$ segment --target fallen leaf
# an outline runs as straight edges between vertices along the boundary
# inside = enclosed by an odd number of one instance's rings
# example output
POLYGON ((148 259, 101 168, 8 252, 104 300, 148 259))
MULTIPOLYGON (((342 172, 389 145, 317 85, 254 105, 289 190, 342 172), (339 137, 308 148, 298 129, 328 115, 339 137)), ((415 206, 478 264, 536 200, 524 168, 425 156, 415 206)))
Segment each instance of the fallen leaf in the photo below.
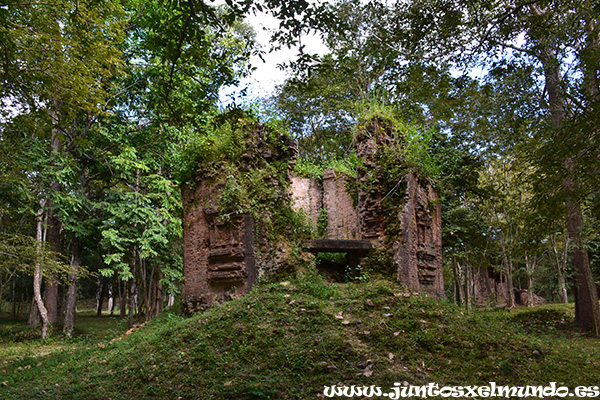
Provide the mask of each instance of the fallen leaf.
POLYGON ((233 382, 232 381, 228 381, 224 383, 224 386, 232 386, 233 382))

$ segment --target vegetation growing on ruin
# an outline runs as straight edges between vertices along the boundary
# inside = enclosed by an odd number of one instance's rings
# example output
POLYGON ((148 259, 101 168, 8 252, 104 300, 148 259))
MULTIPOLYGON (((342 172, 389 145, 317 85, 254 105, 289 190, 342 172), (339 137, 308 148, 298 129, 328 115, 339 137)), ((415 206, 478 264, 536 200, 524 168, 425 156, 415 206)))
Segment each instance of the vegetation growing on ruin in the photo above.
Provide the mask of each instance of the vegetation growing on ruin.
POLYGON ((354 141, 360 140, 361 135, 374 138, 381 146, 375 157, 378 165, 386 171, 387 178, 390 182, 402 180, 409 171, 421 177, 435 181, 441 177, 442 169, 434 147, 435 131, 431 128, 426 128, 417 124, 408 122, 397 109, 374 102, 364 105, 354 131, 354 141))
POLYGON ((276 121, 260 121, 257 115, 250 111, 234 109, 217 116, 207 126, 206 132, 192 145, 188 148, 186 157, 190 160, 191 179, 190 183, 192 187, 201 180, 207 181, 218 189, 218 198, 206 200, 213 202, 219 218, 226 223, 230 223, 243 215, 250 215, 257 223, 257 233, 259 237, 275 240, 284 237, 289 241, 305 237, 311 232, 305 217, 292 209, 291 199, 289 191, 289 175, 296 157, 295 148, 287 133, 283 132, 276 121))
POLYGON ((332 158, 322 162, 315 161, 310 159, 299 157, 293 172, 298 176, 314 179, 320 182, 323 178, 323 173, 327 170, 331 169, 337 173, 352 177, 356 176, 356 170, 361 162, 360 158, 356 155, 355 151, 350 151, 344 158, 340 159, 336 158, 332 158))

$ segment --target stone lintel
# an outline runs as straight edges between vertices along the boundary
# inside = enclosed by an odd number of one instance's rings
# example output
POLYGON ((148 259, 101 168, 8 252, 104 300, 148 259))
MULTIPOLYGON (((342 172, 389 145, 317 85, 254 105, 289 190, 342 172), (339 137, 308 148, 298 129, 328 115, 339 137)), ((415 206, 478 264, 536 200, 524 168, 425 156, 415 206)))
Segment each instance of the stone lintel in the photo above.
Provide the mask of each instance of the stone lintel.
POLYGON ((303 248, 308 251, 313 253, 328 252, 353 253, 366 253, 373 248, 371 242, 367 240, 344 240, 322 239, 318 239, 314 240, 308 240, 303 243, 303 248))

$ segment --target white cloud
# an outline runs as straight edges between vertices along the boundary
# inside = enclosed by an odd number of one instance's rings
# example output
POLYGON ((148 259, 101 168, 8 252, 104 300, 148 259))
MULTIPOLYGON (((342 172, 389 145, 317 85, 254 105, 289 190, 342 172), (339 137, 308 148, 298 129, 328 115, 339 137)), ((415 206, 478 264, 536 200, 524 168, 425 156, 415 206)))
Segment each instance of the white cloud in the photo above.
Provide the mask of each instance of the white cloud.
MULTIPOLYGON (((239 87, 227 87, 222 90, 220 96, 222 104, 227 104, 231 101, 229 96, 236 96, 242 89, 247 88, 247 92, 251 99, 264 98, 273 94, 276 85, 282 84, 288 76, 287 72, 277 66, 294 59, 298 54, 298 47, 286 48, 269 52, 271 45, 269 41, 273 32, 279 28, 279 20, 272 16, 264 13, 259 13, 256 15, 250 15, 246 21, 255 29, 257 36, 257 43, 262 46, 264 62, 257 56, 251 57, 251 64, 257 69, 248 77, 243 79, 239 87)), ((302 43, 309 52, 315 54, 326 54, 327 48, 319 36, 313 34, 301 37, 302 43)))

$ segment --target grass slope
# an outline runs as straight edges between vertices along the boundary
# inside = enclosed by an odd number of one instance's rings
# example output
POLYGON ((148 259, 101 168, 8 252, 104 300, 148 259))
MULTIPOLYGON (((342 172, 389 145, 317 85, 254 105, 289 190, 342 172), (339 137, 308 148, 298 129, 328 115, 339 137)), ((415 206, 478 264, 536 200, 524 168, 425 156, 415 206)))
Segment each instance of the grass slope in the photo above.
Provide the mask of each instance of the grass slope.
POLYGON ((168 312, 129 334, 111 340, 108 336, 68 341, 55 339, 48 342, 30 341, 26 344, 5 341, 0 344, 0 396, 4 399, 282 399, 322 398, 323 386, 333 384, 391 386, 395 381, 421 385, 432 381, 444 385, 483 384, 492 381, 505 384, 547 384, 553 381, 569 386, 596 385, 600 382, 600 347, 598 341, 576 333, 570 321, 573 306, 548 306, 529 310, 465 312, 451 304, 406 291, 398 284, 382 280, 352 284, 327 284, 314 277, 303 282, 261 285, 245 297, 187 318, 168 312))

